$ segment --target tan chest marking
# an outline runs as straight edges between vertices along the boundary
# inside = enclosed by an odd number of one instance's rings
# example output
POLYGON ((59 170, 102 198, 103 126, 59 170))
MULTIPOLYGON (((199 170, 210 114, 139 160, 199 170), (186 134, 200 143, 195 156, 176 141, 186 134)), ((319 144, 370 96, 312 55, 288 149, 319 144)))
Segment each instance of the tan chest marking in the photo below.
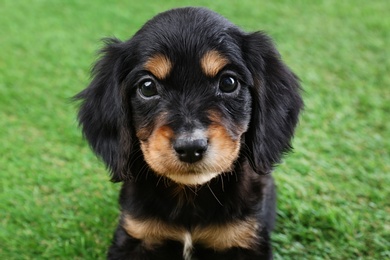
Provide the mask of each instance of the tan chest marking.
POLYGON ((123 226, 127 233, 137 239, 143 240, 145 246, 150 247, 161 244, 167 240, 181 241, 186 247, 192 247, 192 245, 188 245, 188 241, 194 244, 199 244, 205 247, 220 251, 234 247, 250 248, 257 242, 259 225, 253 217, 242 221, 237 221, 220 225, 211 225, 202 227, 198 226, 191 230, 187 230, 183 227, 172 225, 157 219, 139 220, 133 218, 129 215, 125 215, 124 218, 123 226))

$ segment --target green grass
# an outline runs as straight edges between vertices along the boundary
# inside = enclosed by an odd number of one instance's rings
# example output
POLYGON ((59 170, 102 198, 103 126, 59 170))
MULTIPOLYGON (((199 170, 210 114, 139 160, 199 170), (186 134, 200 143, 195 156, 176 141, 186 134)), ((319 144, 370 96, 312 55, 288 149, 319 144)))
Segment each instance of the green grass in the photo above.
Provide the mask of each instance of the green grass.
MULTIPOLYGON (((242 0, 237 2, 204 0, 195 2, 181 1, 179 5, 203 5, 219 12, 247 30, 265 30, 274 38, 285 60, 302 79, 306 107, 294 140, 295 150, 274 173, 278 184, 278 224, 273 236, 276 259, 390 259, 390 33, 389 4, 387 0, 323 1, 260 1, 242 0)), ((176 1, 82 1, 39 0, 28 1, 0 0, 0 259, 103 259, 118 217, 117 196, 119 185, 110 183, 103 165, 97 160, 81 137, 75 118, 76 107, 68 99, 88 84, 90 66, 95 60, 100 38, 114 35, 122 39, 128 38, 148 19, 159 12, 178 5, 176 1)))

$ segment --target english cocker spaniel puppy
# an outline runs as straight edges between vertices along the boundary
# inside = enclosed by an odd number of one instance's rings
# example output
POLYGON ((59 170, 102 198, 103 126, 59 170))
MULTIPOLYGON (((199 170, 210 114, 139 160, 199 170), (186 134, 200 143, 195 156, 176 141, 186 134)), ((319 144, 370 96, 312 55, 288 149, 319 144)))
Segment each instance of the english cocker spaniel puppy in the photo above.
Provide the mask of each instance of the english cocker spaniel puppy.
POLYGON ((123 42, 116 39, 108 39, 93 70, 93 79, 89 86, 74 98, 81 101, 78 117, 84 135, 93 150, 106 163, 114 182, 123 182, 119 200, 121 211, 119 223, 111 246, 108 251, 108 259, 201 259, 220 260, 235 259, 272 259, 270 236, 275 221, 275 189, 271 173, 273 168, 290 149, 290 143, 302 104, 298 79, 282 61, 271 39, 262 32, 247 33, 216 13, 203 8, 179 8, 162 13, 150 20, 130 39, 123 42))

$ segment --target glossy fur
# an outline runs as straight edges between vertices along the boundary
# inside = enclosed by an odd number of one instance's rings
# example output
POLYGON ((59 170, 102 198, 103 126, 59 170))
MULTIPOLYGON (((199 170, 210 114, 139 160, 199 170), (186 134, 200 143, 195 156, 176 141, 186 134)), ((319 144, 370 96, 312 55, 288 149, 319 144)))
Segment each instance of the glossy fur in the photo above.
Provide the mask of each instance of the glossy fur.
POLYGON ((270 38, 260 32, 246 33, 219 15, 204 8, 182 8, 168 11, 158 15, 148 22, 130 39, 124 42, 114 39, 107 40, 100 59, 94 66, 92 83, 75 98, 81 100, 79 119, 85 137, 96 154, 102 158, 111 173, 113 181, 123 183, 120 195, 121 218, 108 254, 110 259, 272 259, 270 235, 275 219, 275 190, 271 173, 273 168, 290 149, 290 143, 302 104, 297 78, 282 61, 270 38))

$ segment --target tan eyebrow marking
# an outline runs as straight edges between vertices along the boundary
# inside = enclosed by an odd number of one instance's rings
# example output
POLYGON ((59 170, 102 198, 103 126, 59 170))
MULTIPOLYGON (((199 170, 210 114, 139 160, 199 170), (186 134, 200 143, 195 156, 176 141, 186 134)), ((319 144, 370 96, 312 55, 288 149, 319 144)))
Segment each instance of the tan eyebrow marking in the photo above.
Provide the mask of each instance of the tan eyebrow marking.
POLYGON ((158 53, 148 59, 144 66, 144 68, 150 72, 156 77, 161 80, 165 79, 170 73, 172 68, 172 64, 168 57, 162 54, 158 53))
POLYGON ((229 63, 228 59, 223 56, 222 55, 222 54, 215 50, 211 50, 211 51, 206 52, 203 56, 200 61, 201 68, 205 75, 211 77, 215 77, 223 67, 229 63))

